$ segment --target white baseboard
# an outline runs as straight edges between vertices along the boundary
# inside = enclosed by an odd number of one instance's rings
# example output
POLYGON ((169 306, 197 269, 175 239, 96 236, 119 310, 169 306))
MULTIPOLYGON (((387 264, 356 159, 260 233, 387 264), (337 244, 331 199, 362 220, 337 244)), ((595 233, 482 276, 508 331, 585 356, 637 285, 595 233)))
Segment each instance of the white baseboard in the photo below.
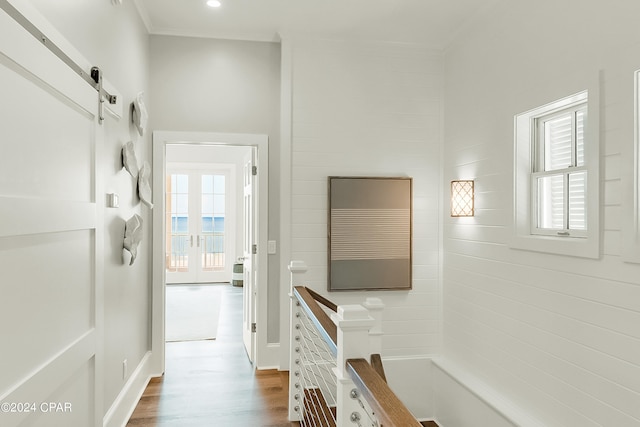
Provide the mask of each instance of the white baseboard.
POLYGON ((261 353, 258 362, 257 369, 261 370, 274 369, 280 369, 280 343, 268 343, 262 354, 261 353))
POLYGON ((150 362, 151 356, 151 352, 147 352, 139 364, 131 375, 123 388, 116 398, 114 402, 106 413, 103 419, 103 427, 125 427, 128 421, 135 409, 140 399, 150 380, 153 376, 150 362))

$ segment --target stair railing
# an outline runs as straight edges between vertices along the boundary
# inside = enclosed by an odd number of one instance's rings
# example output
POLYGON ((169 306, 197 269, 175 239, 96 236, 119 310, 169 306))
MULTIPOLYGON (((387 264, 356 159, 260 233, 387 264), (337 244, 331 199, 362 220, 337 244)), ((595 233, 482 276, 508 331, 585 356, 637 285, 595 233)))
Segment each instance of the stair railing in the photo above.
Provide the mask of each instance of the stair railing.
POLYGON ((327 312, 322 309, 307 288, 298 286, 293 289, 294 306, 292 310, 292 347, 290 377, 290 408, 295 414, 294 420, 300 421, 302 426, 336 426, 337 391, 338 387, 336 374, 337 360, 337 329, 327 312))
POLYGON ((388 386, 385 380, 369 361, 380 368, 382 311, 384 306, 378 298, 369 298, 361 305, 345 305, 337 306, 330 301, 306 287, 294 285, 302 283, 306 267, 302 262, 292 262, 289 267, 291 274, 291 332, 289 420, 300 422, 301 426, 346 427, 356 426, 387 427, 411 427, 420 425, 388 386))
POLYGON ((367 360, 363 359, 349 359, 346 363, 348 372, 356 387, 357 394, 354 398, 358 400, 363 406, 364 413, 370 418, 363 423, 355 423, 359 426, 376 426, 421 427, 421 425, 395 394, 391 390, 385 381, 367 360))

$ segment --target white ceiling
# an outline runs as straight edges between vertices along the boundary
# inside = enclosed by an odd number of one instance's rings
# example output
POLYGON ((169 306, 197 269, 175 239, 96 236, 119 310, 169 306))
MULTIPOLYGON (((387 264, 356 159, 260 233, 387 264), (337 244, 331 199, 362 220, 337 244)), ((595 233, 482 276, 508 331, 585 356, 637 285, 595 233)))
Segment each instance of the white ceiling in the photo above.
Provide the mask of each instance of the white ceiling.
POLYGON ((500 0, 270 0, 222 0, 222 7, 215 9, 207 7, 204 0, 134 0, 151 34, 163 34, 262 41, 279 41, 279 34, 298 34, 331 38, 417 43, 431 47, 444 48, 473 18, 500 0))

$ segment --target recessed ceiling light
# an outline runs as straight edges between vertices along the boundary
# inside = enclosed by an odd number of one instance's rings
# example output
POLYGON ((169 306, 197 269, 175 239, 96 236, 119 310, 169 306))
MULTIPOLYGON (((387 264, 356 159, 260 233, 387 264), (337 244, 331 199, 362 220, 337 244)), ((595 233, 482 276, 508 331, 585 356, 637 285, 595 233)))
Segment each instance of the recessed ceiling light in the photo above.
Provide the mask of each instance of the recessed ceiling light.
POLYGON ((218 0, 209 0, 205 3, 210 7, 215 8, 217 8, 221 6, 221 2, 218 0))

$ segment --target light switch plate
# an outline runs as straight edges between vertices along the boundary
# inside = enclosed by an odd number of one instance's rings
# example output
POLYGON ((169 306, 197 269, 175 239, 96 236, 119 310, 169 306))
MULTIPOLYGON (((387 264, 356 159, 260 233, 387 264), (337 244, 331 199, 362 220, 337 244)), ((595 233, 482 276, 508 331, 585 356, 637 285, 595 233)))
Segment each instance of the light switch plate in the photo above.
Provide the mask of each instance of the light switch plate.
POLYGON ((275 254, 277 253, 276 242, 275 240, 269 240, 268 242, 268 246, 267 253, 270 254, 275 254))

